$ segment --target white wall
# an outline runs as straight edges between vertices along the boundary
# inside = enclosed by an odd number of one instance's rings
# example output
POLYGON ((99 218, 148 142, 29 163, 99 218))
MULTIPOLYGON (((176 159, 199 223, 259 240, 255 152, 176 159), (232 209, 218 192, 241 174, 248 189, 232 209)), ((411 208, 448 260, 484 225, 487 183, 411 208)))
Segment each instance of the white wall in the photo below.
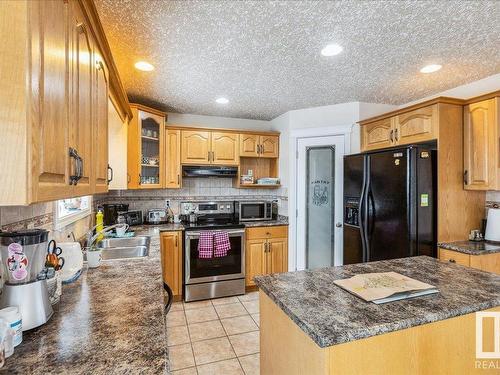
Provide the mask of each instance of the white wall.
POLYGON ((109 190, 126 189, 127 187, 127 145, 128 123, 122 121, 112 101, 109 99, 108 108, 108 163, 113 170, 113 178, 109 185, 109 190))
POLYGON ((442 96, 457 98, 462 99, 467 99, 485 94, 499 90, 500 90, 500 73, 485 78, 444 91, 401 105, 399 108, 403 108, 410 105, 415 104, 431 99, 442 96))
POLYGON ((232 118, 213 116, 209 116, 188 114, 168 113, 167 120, 167 125, 195 126, 204 127, 226 128, 250 130, 256 130, 267 131, 272 129, 269 121, 236 118, 232 118))

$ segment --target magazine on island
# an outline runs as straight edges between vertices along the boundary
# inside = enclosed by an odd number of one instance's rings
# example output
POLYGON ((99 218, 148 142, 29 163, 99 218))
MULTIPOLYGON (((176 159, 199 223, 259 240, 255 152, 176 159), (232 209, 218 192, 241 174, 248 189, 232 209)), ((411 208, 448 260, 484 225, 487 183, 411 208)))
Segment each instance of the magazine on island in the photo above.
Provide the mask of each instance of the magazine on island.
POLYGON ((347 279, 334 280, 334 283, 340 287, 368 302, 379 304, 436 293, 440 292, 435 286, 410 278, 395 272, 386 272, 382 273, 375 273, 359 274, 347 279))

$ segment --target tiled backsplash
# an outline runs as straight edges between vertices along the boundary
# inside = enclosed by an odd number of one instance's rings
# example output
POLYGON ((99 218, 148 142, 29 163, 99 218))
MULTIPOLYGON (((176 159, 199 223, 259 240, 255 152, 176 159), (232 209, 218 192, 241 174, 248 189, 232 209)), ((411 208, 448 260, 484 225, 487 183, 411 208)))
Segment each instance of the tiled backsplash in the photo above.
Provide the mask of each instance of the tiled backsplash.
POLYGON ((67 226, 60 230, 54 230, 54 202, 47 202, 45 203, 40 203, 29 206, 24 206, 0 207, 0 230, 5 231, 13 231, 25 229, 39 228, 49 230, 50 236, 58 241, 69 241, 69 233, 73 232, 76 238, 82 237, 88 230, 93 217, 89 216, 67 226))
POLYGON ((486 193, 486 207, 489 208, 500 208, 500 191, 491 191, 486 193))
POLYGON ((232 178, 184 178, 182 189, 129 190, 113 191, 105 195, 96 196, 94 200, 94 206, 105 203, 129 203, 129 210, 140 210, 144 211, 155 208, 165 208, 165 200, 169 198, 172 210, 176 215, 179 211, 179 202, 189 200, 238 200, 261 199, 278 199, 279 214, 287 217, 287 204, 288 196, 286 188, 272 189, 242 189, 232 188, 232 178))

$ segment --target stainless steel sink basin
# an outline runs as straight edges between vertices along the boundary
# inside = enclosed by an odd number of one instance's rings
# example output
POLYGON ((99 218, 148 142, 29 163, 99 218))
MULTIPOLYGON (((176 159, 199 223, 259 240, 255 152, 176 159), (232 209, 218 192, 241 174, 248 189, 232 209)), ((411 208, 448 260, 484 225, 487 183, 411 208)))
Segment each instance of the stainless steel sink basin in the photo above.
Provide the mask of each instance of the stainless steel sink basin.
POLYGON ((121 238, 113 238, 105 239, 97 243, 97 247, 102 249, 102 260, 122 259, 127 258, 145 257, 149 255, 150 238, 145 236, 137 236, 139 237, 121 238))

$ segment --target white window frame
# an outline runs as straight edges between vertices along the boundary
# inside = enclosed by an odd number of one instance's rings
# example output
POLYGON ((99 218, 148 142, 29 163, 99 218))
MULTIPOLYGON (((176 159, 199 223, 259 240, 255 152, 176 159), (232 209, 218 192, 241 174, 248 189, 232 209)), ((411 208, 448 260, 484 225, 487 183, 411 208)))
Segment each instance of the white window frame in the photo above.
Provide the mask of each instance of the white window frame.
POLYGON ((89 201, 88 208, 85 210, 76 212, 72 214, 67 215, 63 217, 59 217, 59 203, 63 200, 58 200, 54 202, 54 206, 53 210, 54 214, 54 229, 59 230, 65 227, 91 215, 92 213, 92 196, 85 196, 84 197, 88 197, 89 201))

